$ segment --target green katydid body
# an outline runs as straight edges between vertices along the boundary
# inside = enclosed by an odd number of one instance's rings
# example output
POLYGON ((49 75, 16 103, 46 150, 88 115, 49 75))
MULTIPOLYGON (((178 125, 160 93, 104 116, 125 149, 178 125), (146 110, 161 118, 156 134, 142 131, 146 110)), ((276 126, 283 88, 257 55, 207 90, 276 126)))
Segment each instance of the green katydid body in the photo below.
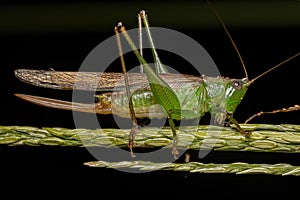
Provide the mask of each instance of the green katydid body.
MULTIPOLYGON (((56 89, 71 90, 74 86, 75 89, 94 90, 98 92, 96 95, 98 101, 93 104, 74 103, 42 97, 38 97, 21 94, 17 94, 17 96, 32 103, 54 108, 96 113, 99 114, 114 114, 124 118, 130 118, 130 111, 128 107, 128 99, 125 92, 123 77, 122 73, 74 72, 64 72, 40 70, 19 69, 15 70, 15 74, 21 81, 41 87, 56 89)), ((233 114, 246 93, 249 85, 247 79, 232 79, 221 77, 198 76, 175 74, 160 74, 160 76, 172 89, 179 100, 181 111, 179 115, 174 115, 176 120, 187 119, 200 118, 206 113, 216 112, 233 114)), ((132 99, 136 116, 138 118, 165 118, 167 117, 163 109, 157 102, 150 88, 145 74, 128 73, 130 80, 130 84, 132 91, 132 99)))
MULTIPOLYGON (((127 75, 132 78, 130 90, 131 90, 131 97, 135 118, 168 118, 174 135, 174 143, 172 152, 175 157, 178 153, 176 147, 176 130, 172 120, 191 119, 195 119, 200 120, 205 113, 213 114, 215 123, 222 124, 226 118, 233 122, 241 133, 246 136, 248 133, 241 129, 237 123, 232 117, 233 114, 245 95, 251 82, 247 78, 241 79, 232 79, 221 77, 198 76, 174 74, 159 74, 158 77, 168 85, 168 90, 172 90, 173 97, 159 93, 164 96, 164 100, 172 105, 175 96, 178 101, 179 105, 168 110, 161 104, 158 101, 145 74, 132 74, 128 73, 127 75)), ((20 94, 15 95, 32 103, 53 108, 64 109, 83 112, 88 112, 100 114, 113 114, 125 118, 132 118, 129 101, 124 84, 124 79, 121 73, 100 73, 82 72, 78 73, 80 78, 79 81, 76 77, 76 72, 65 72, 37 70, 25 70, 21 69, 15 71, 16 76, 23 81, 29 83, 39 86, 58 89, 91 89, 101 93, 96 95, 97 101, 93 104, 86 104, 74 102, 69 102, 53 99, 20 94), (112 78, 106 85, 104 80, 108 77, 112 78), (66 76, 70 78, 63 81, 66 76)), ((131 155, 134 156, 132 152, 134 131, 130 135, 129 147, 131 151, 131 155)), ((152 85, 152 87, 157 87, 157 85, 152 85)), ((160 88, 165 86, 158 85, 160 88)))

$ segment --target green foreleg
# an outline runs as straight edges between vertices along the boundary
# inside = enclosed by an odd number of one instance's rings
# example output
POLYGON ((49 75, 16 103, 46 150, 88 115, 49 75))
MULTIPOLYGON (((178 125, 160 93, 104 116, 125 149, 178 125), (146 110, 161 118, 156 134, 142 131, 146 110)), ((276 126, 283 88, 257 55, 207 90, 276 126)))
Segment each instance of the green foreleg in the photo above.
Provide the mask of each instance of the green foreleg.
POLYGON ((235 125, 237 130, 243 135, 246 137, 248 137, 251 133, 250 131, 246 131, 242 129, 238 122, 232 117, 232 115, 226 112, 226 115, 229 120, 235 125))

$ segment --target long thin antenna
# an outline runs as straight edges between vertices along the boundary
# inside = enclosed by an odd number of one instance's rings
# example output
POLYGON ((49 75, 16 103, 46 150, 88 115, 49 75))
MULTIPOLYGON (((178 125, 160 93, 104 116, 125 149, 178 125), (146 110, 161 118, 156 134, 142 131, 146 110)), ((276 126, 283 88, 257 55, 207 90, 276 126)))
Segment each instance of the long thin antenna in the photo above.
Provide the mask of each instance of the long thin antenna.
POLYGON ((253 79, 248 83, 253 83, 254 81, 268 73, 282 65, 287 62, 291 60, 300 55, 300 52, 298 52, 298 53, 286 59, 273 67, 264 72, 253 79))
POLYGON ((246 78, 249 79, 248 76, 247 70, 241 55, 236 45, 227 28, 224 22, 220 16, 217 12, 216 9, 211 6, 209 1, 207 1, 208 5, 210 5, 210 7, 220 22, 223 27, 233 46, 238 55, 238 56, 243 67, 246 78))

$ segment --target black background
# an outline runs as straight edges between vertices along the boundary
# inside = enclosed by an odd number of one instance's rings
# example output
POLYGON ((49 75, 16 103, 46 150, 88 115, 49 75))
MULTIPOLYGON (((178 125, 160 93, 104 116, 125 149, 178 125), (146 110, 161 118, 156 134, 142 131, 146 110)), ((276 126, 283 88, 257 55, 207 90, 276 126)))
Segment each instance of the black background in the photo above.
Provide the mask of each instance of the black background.
MULTIPOLYGON (((126 173, 111 169, 90 168, 82 164, 96 159, 84 148, 72 147, 16 147, 0 146, 1 163, 0 168, 1 174, 2 190, 13 196, 19 194, 23 197, 29 197, 36 196, 35 191, 42 191, 44 196, 54 196, 65 195, 72 198, 78 195, 95 195, 100 198, 112 188, 111 196, 119 194, 131 198, 143 198, 147 196, 137 196, 135 192, 153 193, 157 191, 162 191, 167 195, 177 194, 216 197, 237 197, 237 193, 255 198, 260 196, 259 191, 266 195, 287 196, 296 193, 300 178, 265 175, 195 174, 180 172, 170 172, 166 171, 135 174, 126 173)), ((49 28, 31 28, 25 24, 23 28, 12 29, 9 25, 12 16, 19 17, 22 23, 22 13, 18 12, 7 14, 8 17, 0 20, 8 24, 3 24, 1 30, 8 26, 9 31, 0 34, 1 68, 0 90, 1 94, 1 110, 0 125, 12 125, 44 127, 58 127, 75 128, 72 112, 68 111, 46 108, 24 102, 12 94, 21 93, 52 97, 61 99, 70 100, 72 93, 68 91, 59 91, 27 85, 14 77, 13 70, 18 68, 47 69, 76 71, 87 54, 102 41, 113 35, 113 27, 118 20, 128 21, 128 28, 135 28, 136 15, 139 9, 144 7, 143 2, 135 2, 130 6, 124 8, 124 12, 118 12, 120 2, 110 2, 111 8, 111 16, 103 15, 99 23, 99 29, 87 26, 76 29, 76 25, 70 28, 67 23, 65 28, 55 28, 55 24, 49 28), (110 26, 100 27, 101 20, 110 26)), ((231 24, 224 19, 245 61, 250 79, 258 75, 283 60, 299 52, 299 46, 300 24, 285 25, 280 16, 289 15, 289 10, 284 7, 278 15, 278 25, 268 26, 256 26, 254 22, 250 24, 231 24)), ((251 87, 235 113, 235 118, 241 123, 253 114, 262 110, 267 111, 299 104, 298 73, 299 58, 298 57, 255 82, 251 87)), ((234 78, 242 78, 244 74, 237 55, 220 25, 217 21, 210 27, 203 27, 187 25, 181 19, 176 25, 176 20, 186 16, 189 11, 188 3, 183 2, 177 17, 163 20, 171 22, 159 26, 174 29, 186 34, 200 43, 209 53, 219 68, 222 75, 234 78)), ((300 165, 299 156, 295 154, 281 154, 234 152, 212 152, 201 162, 237 162, 235 161, 273 163, 286 162, 296 165, 300 165)), ((294 112, 268 115, 255 119, 252 123, 279 123, 299 124, 299 111, 294 112)), ((66 2, 56 1, 42 3, 32 2, 11 2, 3 3, 1 9, 23 6, 48 5, 76 5, 79 1, 66 2)), ((73 13, 68 17, 71 22, 73 17, 83 20, 77 26, 88 23, 89 17, 80 13, 73 13)), ((161 57, 162 61, 167 65, 176 67, 178 63, 167 57, 161 57)), ((100 118, 108 127, 112 126, 110 116, 101 116, 100 118)), ((172 11, 172 2, 170 1, 170 9, 158 14, 162 17, 172 11)), ((150 18, 156 14, 154 6, 149 10, 150 18)), ((38 11, 35 19, 39 25, 39 17, 45 14, 38 11)), ((236 18, 243 17, 243 12, 236 12, 236 18)), ((150 22, 154 27, 159 19, 150 22)), ((210 18, 215 19, 215 15, 211 14, 210 18)), ((99 6, 99 13, 104 12, 99 6)), ((273 5, 270 0, 270 11, 273 5)), ((96 3, 95 0, 87 3, 96 3)))

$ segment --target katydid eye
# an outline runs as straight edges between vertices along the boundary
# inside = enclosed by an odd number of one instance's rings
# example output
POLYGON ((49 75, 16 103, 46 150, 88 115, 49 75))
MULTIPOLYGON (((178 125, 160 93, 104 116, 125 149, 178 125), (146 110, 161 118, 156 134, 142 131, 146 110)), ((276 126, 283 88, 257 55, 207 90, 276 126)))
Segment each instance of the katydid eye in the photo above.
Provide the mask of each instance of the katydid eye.
POLYGON ((235 89, 240 90, 242 88, 242 84, 241 80, 234 80, 232 83, 232 85, 235 89))

